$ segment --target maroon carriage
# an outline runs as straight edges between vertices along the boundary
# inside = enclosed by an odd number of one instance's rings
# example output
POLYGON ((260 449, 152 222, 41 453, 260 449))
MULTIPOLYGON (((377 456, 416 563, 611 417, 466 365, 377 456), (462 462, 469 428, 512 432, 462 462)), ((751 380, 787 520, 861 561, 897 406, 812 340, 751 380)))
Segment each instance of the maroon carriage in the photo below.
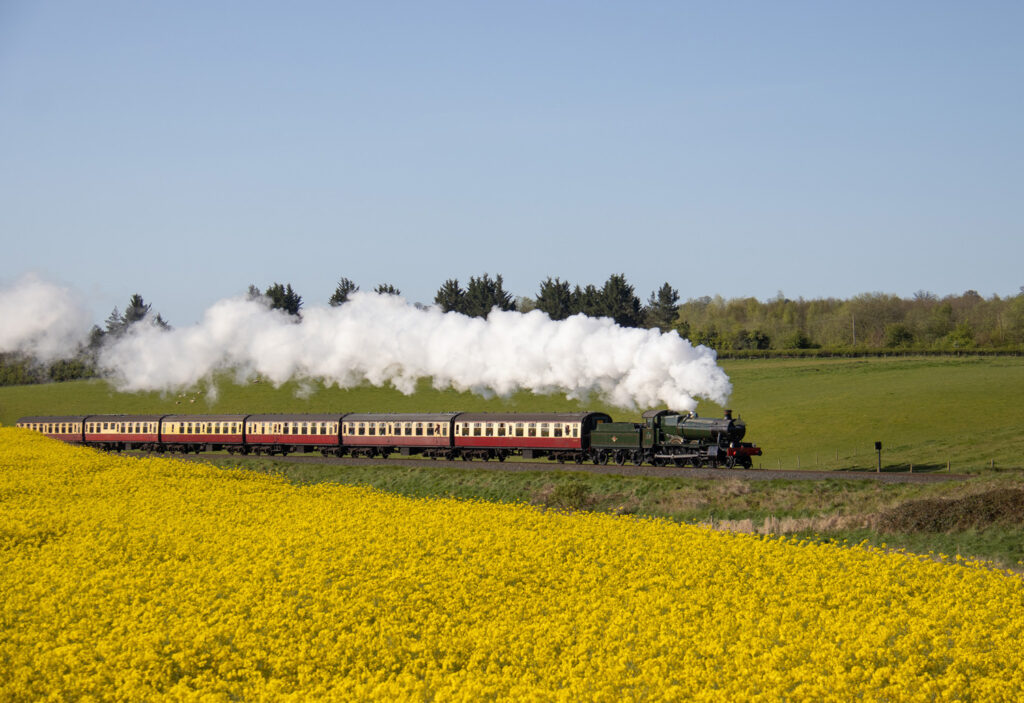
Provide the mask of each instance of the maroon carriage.
POLYGON ((240 451, 244 448, 243 426, 246 416, 237 414, 210 414, 208 415, 171 415, 163 417, 162 426, 162 447, 169 451, 182 452, 220 451, 225 449, 231 452, 240 451))
POLYGON ((511 455, 520 454, 525 458, 547 457, 559 461, 581 461, 589 447, 589 434, 597 424, 612 421, 609 415, 593 412, 569 413, 462 413, 454 421, 454 444, 457 453, 466 458, 483 459, 495 458, 502 460, 511 455))
POLYGON ((47 436, 67 442, 77 444, 83 442, 84 425, 86 417, 82 416, 35 416, 19 418, 16 422, 16 427, 37 431, 47 436))
POLYGON ((433 457, 452 457, 452 446, 451 423, 458 413, 439 413, 348 414, 343 417, 341 440, 344 449, 354 456, 386 456, 397 451, 403 455, 422 454, 433 457))
POLYGON ((250 415, 245 419, 246 450, 259 454, 271 454, 306 453, 319 451, 325 454, 335 453, 339 445, 339 429, 341 414, 272 414, 250 415))
POLYGON ((163 416, 155 414, 128 415, 122 414, 113 414, 109 415, 92 415, 85 418, 84 441, 90 446, 109 451, 136 450, 154 450, 160 448, 160 425, 163 416))

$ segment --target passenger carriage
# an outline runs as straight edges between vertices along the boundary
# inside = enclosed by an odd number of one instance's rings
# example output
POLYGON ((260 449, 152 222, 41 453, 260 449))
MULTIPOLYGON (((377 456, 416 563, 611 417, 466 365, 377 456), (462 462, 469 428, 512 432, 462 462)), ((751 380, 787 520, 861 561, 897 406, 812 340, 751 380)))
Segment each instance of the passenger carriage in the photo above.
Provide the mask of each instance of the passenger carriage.
POLYGON ((199 453, 205 451, 217 451, 226 449, 230 452, 242 451, 244 445, 243 424, 246 416, 237 414, 211 414, 207 415, 169 415, 164 417, 161 424, 162 444, 158 451, 167 451, 189 453, 199 453))
POLYGON ((341 449, 355 456, 379 456, 386 457, 394 451, 403 455, 424 454, 428 456, 452 458, 452 446, 451 423, 458 413, 449 412, 445 413, 389 413, 347 414, 342 418, 341 449))
POLYGON ((141 414, 135 415, 112 414, 108 415, 91 415, 84 418, 84 440, 87 445, 108 451, 116 451, 140 449, 151 450, 158 448, 160 441, 160 423, 163 416, 156 414, 141 414))
POLYGON ((34 416, 21 418, 16 421, 16 427, 34 430, 50 437, 74 444, 82 444, 86 416, 34 416))
POLYGON ((454 420, 454 444, 457 454, 467 459, 486 459, 497 458, 500 462, 510 455, 521 454, 526 459, 544 457, 557 461, 573 461, 581 463, 588 449, 590 433, 599 424, 611 421, 611 417, 604 413, 588 412, 570 413, 462 413, 454 420))
POLYGON ((307 453, 318 451, 324 454, 335 453, 339 446, 339 437, 341 414, 261 414, 248 416, 245 421, 245 433, 246 451, 258 454, 272 454, 285 455, 289 453, 307 453))

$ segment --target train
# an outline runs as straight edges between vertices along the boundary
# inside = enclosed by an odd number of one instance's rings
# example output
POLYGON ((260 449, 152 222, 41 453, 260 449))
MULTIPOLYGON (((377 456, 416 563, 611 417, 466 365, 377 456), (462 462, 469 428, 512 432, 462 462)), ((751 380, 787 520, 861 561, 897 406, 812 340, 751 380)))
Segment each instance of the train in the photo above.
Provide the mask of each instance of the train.
POLYGON ((752 468, 753 457, 763 455, 760 446, 743 441, 747 425, 726 409, 724 418, 705 418, 665 409, 643 412, 642 422, 617 422, 603 412, 479 413, 453 412, 425 413, 234 414, 155 414, 22 417, 16 425, 70 443, 116 452, 128 450, 185 454, 224 450, 232 454, 280 456, 314 453, 330 456, 379 457, 419 455, 433 459, 466 460, 547 459, 558 463, 597 464, 752 468))

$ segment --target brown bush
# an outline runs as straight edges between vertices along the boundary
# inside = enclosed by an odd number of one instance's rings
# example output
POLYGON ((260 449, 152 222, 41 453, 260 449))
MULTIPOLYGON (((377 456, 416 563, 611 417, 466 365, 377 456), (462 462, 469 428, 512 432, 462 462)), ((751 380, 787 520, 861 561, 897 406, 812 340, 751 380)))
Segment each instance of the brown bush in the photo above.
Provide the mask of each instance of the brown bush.
POLYGON ((1000 489, 956 499, 930 499, 910 501, 880 515, 878 525, 880 530, 888 532, 944 532, 1000 526, 1024 525, 1024 489, 1000 489))

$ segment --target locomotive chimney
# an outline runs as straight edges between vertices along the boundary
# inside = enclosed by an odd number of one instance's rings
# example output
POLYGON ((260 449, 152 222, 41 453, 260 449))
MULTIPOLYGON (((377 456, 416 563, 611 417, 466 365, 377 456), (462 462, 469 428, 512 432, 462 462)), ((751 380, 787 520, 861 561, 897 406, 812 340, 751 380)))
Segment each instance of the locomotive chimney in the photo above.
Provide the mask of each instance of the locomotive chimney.
POLYGON ((725 419, 730 420, 732 419, 732 410, 727 408, 724 412, 725 419))

